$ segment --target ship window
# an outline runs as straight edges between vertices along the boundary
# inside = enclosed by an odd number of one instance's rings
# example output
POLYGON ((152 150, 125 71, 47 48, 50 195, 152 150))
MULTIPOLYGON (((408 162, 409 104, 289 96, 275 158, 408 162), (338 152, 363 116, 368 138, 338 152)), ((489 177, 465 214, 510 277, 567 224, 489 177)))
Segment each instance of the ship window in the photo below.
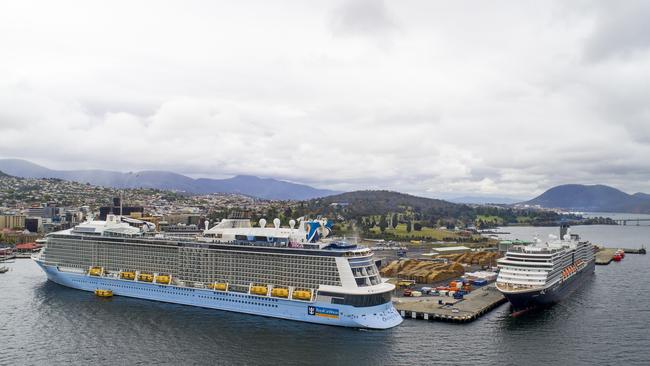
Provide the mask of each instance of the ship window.
POLYGON ((342 298, 338 297, 332 297, 332 304, 350 305, 356 307, 367 307, 379 305, 390 302, 391 296, 390 292, 383 293, 370 295, 346 295, 342 298))

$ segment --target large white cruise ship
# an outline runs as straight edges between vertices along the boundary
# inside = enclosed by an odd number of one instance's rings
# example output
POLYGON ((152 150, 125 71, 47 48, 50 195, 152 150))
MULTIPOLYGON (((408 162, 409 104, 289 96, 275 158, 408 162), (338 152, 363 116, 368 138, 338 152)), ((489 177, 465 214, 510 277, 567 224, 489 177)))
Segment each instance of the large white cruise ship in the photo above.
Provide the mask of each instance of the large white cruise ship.
POLYGON ((249 220, 225 219, 198 237, 187 239, 152 233, 146 222, 136 228, 132 220, 129 225, 118 215, 108 215, 107 221, 87 221, 71 229, 48 234, 43 250, 33 258, 45 272, 49 280, 68 287, 104 294, 110 294, 330 325, 362 328, 385 329, 400 325, 402 319, 391 303, 391 296, 394 286, 383 281, 373 260, 373 254, 368 248, 320 238, 328 235, 330 224, 325 220, 299 220, 298 227, 292 219, 288 228, 280 227, 280 220, 275 219, 272 227, 267 227, 265 219, 260 220, 260 227, 251 227, 249 220))
POLYGON ((545 243, 537 238, 533 244, 525 245, 516 245, 509 249, 503 258, 498 259, 499 272, 496 285, 497 289, 503 293, 517 311, 555 303, 565 298, 592 274, 595 268, 594 247, 589 241, 581 241, 578 235, 567 233, 563 227, 559 238, 552 236, 545 243))

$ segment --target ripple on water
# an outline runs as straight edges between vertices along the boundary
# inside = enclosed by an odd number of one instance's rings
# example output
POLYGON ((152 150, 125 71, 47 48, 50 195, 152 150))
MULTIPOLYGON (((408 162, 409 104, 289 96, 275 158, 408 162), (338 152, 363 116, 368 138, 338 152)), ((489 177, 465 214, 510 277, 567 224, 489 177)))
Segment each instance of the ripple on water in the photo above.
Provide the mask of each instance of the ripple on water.
POLYGON ((442 363, 458 365, 494 364, 515 365, 537 365, 648 364, 650 338, 650 279, 647 272, 650 256, 628 255, 621 263, 596 268, 596 275, 569 299, 542 312, 532 312, 516 318, 509 316, 509 305, 502 305, 476 322, 465 325, 407 320, 400 326, 386 331, 363 331, 324 326, 120 297, 101 299, 90 293, 65 288, 47 281, 37 266, 28 260, 15 261, 10 272, 0 276, 0 329, 1 335, 0 364, 122 364, 139 365, 162 364, 228 364, 299 365, 303 364, 354 365, 393 365, 442 363))

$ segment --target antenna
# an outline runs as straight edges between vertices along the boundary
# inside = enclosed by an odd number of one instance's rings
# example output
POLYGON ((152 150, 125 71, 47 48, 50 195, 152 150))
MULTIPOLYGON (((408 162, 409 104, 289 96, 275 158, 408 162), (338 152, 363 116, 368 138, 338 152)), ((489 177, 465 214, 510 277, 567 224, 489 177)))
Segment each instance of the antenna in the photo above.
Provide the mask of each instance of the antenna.
POLYGON ((121 189, 120 194, 120 217, 122 217, 123 211, 123 202, 122 204, 123 196, 123 192, 121 189))

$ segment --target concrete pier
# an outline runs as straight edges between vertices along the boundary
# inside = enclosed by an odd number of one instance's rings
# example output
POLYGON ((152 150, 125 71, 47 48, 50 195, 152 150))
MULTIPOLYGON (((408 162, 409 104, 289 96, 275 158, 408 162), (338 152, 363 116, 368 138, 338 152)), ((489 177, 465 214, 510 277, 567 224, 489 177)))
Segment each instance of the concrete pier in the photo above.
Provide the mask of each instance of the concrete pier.
POLYGON ((641 247, 643 248, 634 249, 626 248, 623 249, 625 254, 646 254, 646 251, 645 247, 641 247))
POLYGON ((507 301, 503 295, 496 289, 494 283, 490 285, 476 289, 460 300, 445 296, 427 296, 412 298, 406 297, 395 298, 394 304, 396 308, 404 318, 457 322, 463 323, 472 321, 477 319, 491 310, 507 301), (439 305, 439 300, 442 300, 443 304, 439 305))
POLYGON ((613 259, 612 259, 615 253, 618 249, 612 248, 604 248, 602 249, 596 253, 595 258, 595 264, 598 265, 606 265, 610 263, 613 259))
POLYGON ((637 248, 603 248, 598 251, 595 256, 595 264, 600 265, 606 265, 610 263, 613 259, 614 254, 618 250, 623 250, 627 254, 646 254, 646 250, 645 247, 635 249, 637 248))

